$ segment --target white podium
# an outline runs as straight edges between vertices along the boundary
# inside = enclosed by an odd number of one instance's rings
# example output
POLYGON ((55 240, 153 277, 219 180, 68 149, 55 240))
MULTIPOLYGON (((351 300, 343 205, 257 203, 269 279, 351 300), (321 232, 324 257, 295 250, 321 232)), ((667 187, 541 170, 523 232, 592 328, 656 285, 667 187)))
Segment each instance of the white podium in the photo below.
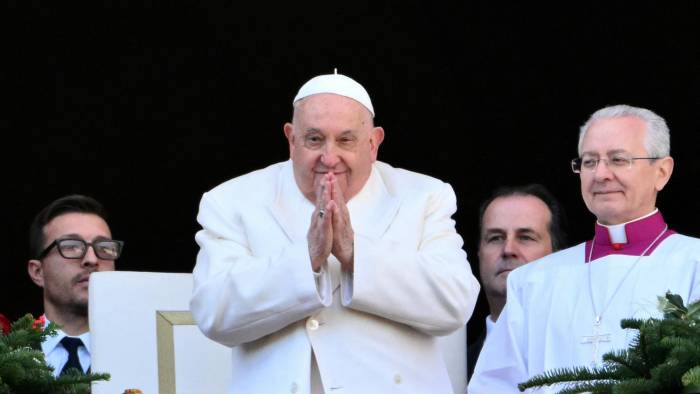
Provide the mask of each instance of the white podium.
MULTIPOLYGON (((92 394, 121 394, 128 388, 140 389, 144 394, 212 394, 225 393, 230 383, 232 363, 230 349, 206 338, 194 323, 188 309, 192 291, 192 274, 111 271, 93 273, 90 278, 89 293, 89 315, 91 334, 92 371, 111 373, 111 381, 93 383, 92 394)), ((466 326, 451 335, 438 338, 456 394, 463 394, 466 386, 466 326)))
POLYGON ((111 373, 111 381, 93 383, 92 394, 120 394, 129 388, 138 388, 145 394, 159 393, 178 394, 225 393, 230 381, 232 364, 230 349, 206 338, 194 323, 188 310, 192 291, 192 274, 111 271, 91 274, 89 289, 89 311, 91 338, 92 371, 111 373))

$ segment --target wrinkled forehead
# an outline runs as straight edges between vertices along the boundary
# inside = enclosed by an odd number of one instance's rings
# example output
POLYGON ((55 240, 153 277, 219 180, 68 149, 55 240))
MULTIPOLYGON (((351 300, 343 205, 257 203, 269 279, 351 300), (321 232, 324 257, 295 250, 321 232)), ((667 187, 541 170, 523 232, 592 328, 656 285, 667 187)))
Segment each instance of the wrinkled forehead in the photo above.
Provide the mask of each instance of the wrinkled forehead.
POLYGON ((493 200, 486 209, 484 213, 481 233, 484 234, 489 231, 523 231, 527 230, 546 231, 551 219, 551 213, 547 205, 540 198, 530 195, 511 195, 499 197, 493 200))

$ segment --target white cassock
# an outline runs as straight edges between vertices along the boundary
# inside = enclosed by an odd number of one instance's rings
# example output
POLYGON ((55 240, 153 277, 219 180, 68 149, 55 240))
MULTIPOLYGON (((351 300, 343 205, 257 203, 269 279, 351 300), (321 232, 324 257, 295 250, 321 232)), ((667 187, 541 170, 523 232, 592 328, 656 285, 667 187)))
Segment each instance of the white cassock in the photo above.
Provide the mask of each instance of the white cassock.
MULTIPOLYGON (((542 372, 564 367, 601 365, 603 353, 627 348, 637 331, 620 329, 620 321, 624 318, 663 317, 657 308, 658 298, 668 291, 681 295, 686 303, 700 298, 700 240, 669 231, 658 210, 649 215, 632 222, 612 227, 596 224, 596 237, 592 240, 550 255, 514 270, 508 277, 507 302, 492 333, 488 336, 468 388, 469 394, 495 393, 520 393, 516 385, 542 372), (600 317, 600 325, 594 325, 596 317, 600 317)), ((555 385, 539 392, 559 392, 563 387, 555 385)))
POLYGON ((307 234, 314 206, 302 195, 294 179, 291 160, 228 181, 203 196, 198 217, 203 229, 195 236, 200 248, 194 273, 194 292, 191 304, 192 313, 205 334, 218 342, 233 347, 233 383, 229 393, 386 393, 439 394, 454 393, 436 336, 448 334, 463 326, 471 315, 480 285, 473 276, 451 217, 456 209, 456 198, 450 186, 436 179, 376 162, 365 187, 347 203, 354 234, 354 273, 340 273, 338 261, 331 256, 326 270, 314 277, 309 258, 307 234))

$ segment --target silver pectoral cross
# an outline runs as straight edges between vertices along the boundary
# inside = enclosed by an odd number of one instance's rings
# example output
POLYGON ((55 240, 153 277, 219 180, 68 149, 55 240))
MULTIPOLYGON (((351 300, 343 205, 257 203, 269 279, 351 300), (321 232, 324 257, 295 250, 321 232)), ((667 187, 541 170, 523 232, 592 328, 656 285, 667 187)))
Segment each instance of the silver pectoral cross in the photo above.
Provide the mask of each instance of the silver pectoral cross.
POLYGON ((600 334, 601 317, 597 316, 595 321, 593 325, 593 335, 587 336, 583 336, 581 343, 584 344, 593 344, 593 350, 591 362, 591 367, 595 367, 597 365, 599 345, 602 342, 609 342, 611 341, 610 337, 612 335, 608 333, 600 334))

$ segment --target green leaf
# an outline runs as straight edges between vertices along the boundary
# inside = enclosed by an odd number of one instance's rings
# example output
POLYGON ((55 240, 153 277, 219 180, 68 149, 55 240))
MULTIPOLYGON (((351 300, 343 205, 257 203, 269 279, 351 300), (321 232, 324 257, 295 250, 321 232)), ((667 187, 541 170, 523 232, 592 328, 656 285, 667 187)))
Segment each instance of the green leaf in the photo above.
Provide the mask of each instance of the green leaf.
POLYGON ((681 381, 684 386, 688 387, 692 386, 696 386, 700 387, 700 366, 695 366, 687 371, 681 378, 681 381))

